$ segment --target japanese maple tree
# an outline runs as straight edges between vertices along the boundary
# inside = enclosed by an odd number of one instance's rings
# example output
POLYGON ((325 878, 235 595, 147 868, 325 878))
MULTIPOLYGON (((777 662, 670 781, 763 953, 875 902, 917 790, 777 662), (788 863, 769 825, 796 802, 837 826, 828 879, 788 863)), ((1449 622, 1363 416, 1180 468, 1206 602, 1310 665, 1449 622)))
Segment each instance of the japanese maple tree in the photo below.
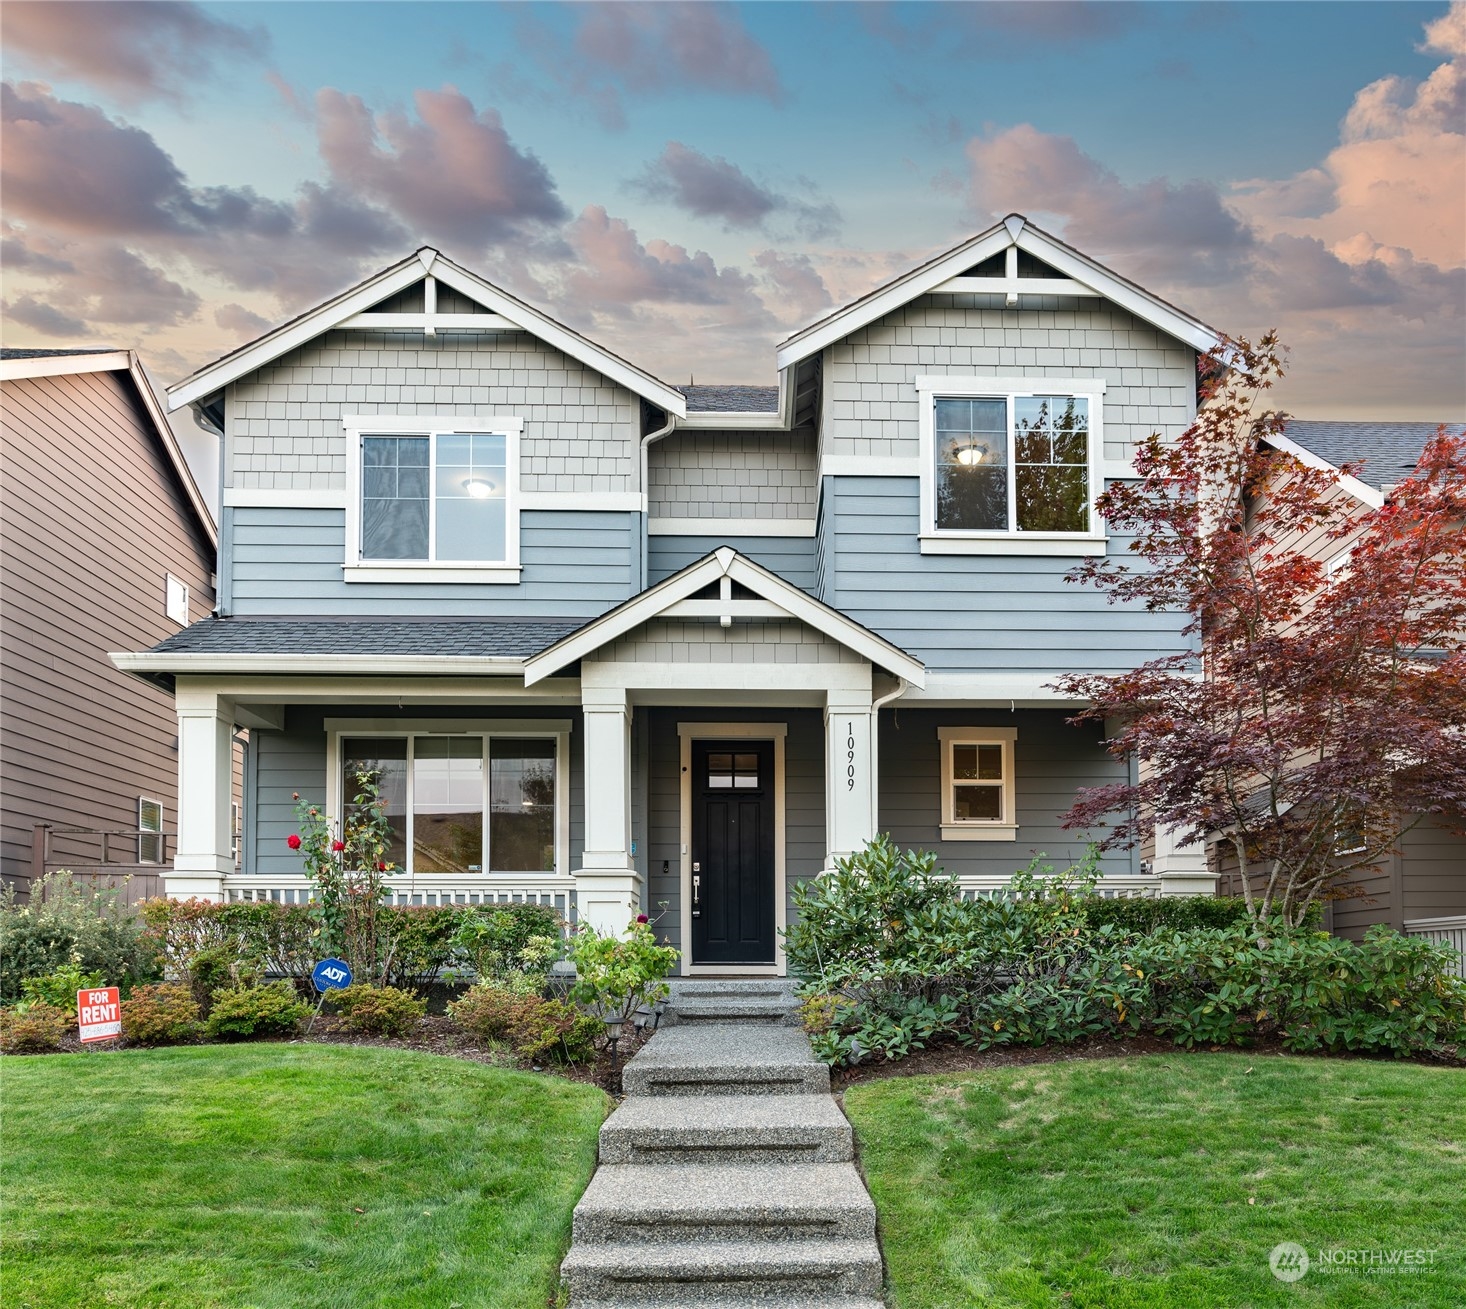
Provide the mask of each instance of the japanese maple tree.
POLYGON ((1111 721, 1110 753, 1139 760, 1139 781, 1084 790, 1064 818, 1066 827, 1110 828, 1106 846, 1141 841, 1154 823, 1175 829, 1181 841, 1217 841, 1234 862, 1252 915, 1298 923, 1316 900, 1350 893, 1350 878, 1381 867, 1408 828, 1434 814, 1459 831, 1466 815, 1466 440, 1440 429, 1427 444, 1414 472, 1373 509, 1341 487, 1339 473, 1307 465, 1267 443, 1284 431, 1285 415, 1263 407, 1267 391, 1282 374, 1282 350, 1271 333, 1256 344, 1226 342, 1205 363, 1199 417, 1177 441, 1148 438, 1135 457, 1138 480, 1112 483, 1097 503, 1113 534, 1130 538, 1129 557, 1090 559, 1070 577, 1105 590, 1111 599, 1184 614, 1193 652, 1155 659, 1122 676, 1070 675, 1056 685, 1090 705, 1077 719, 1111 721))

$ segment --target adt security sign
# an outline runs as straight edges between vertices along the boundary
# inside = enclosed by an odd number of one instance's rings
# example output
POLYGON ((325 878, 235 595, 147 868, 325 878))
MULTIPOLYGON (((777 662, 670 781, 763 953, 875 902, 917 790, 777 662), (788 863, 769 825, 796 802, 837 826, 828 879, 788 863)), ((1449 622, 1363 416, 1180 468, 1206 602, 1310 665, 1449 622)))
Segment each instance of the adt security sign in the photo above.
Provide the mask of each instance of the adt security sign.
POLYGON ((352 984, 352 974, 348 965, 340 959, 329 958, 319 962, 314 968, 312 978, 316 991, 323 993, 331 989, 344 989, 352 984))
POLYGON ((119 988, 101 988, 77 991, 79 1035, 82 1042, 114 1038, 121 1035, 119 988))

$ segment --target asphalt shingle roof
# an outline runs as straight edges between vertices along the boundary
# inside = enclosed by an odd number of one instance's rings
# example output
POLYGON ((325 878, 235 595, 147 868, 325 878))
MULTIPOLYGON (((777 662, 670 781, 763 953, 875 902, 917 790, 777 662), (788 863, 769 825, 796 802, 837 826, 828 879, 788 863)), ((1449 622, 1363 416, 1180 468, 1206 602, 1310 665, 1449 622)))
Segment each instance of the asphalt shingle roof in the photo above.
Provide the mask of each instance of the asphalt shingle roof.
POLYGON ((117 347, 102 346, 98 347, 54 348, 0 348, 0 360, 15 360, 110 353, 118 353, 117 347))
MULTIPOLYGON (((1358 475, 1360 480, 1376 489, 1399 482, 1411 474, 1426 443, 1438 430, 1440 424, 1425 422, 1342 422, 1292 419, 1286 425, 1285 436, 1337 468, 1351 461, 1364 460, 1364 466, 1358 475)), ((1462 431, 1460 424, 1446 424, 1449 431, 1462 431)))
POLYGON ((526 658, 584 625, 581 620, 566 619, 438 618, 427 619, 237 618, 209 617, 153 646, 152 653, 402 655, 526 658))
POLYGON ((777 386, 719 385, 688 385, 674 387, 686 397, 688 412, 777 412, 779 393, 777 386))

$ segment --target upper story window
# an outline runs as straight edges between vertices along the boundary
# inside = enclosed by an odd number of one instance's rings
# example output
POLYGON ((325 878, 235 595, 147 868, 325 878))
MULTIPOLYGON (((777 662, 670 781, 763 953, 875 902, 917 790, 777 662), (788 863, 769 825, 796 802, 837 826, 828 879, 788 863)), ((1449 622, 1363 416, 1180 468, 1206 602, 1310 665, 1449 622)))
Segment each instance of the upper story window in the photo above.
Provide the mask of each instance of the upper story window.
POLYGON ((521 419, 493 418, 480 422, 426 417, 374 416, 347 419, 349 472, 346 571, 349 580, 516 581, 518 572, 517 469, 521 419))
POLYGON ((1088 379, 991 379, 968 377, 929 377, 916 379, 921 402, 922 550, 926 553, 1011 553, 1084 554, 1105 552, 1103 526, 1093 505, 1101 489, 1103 381, 1088 379))
POLYGON ((190 601, 189 588, 185 582, 171 574, 165 574, 165 611, 168 618, 182 626, 188 626, 190 601))

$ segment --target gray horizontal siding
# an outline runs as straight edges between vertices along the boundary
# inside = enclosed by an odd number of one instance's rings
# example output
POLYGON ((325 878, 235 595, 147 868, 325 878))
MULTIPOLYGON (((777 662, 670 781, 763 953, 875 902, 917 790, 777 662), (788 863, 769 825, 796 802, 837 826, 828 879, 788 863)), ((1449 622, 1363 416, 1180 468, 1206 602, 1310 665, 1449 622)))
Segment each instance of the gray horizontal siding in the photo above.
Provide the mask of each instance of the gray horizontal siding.
MULTIPOLYGON (((959 875, 1011 875, 1040 853, 1060 871, 1084 855, 1088 841, 1085 833, 1063 830, 1059 818, 1072 803, 1079 788, 1126 780, 1125 766, 1111 759, 1100 745, 1101 735, 1096 725, 1068 726, 1063 711, 998 712, 902 709, 881 713, 879 825, 901 848, 934 851, 947 871, 959 875), (942 841, 939 726, 999 726, 1016 728, 1015 791, 1018 827, 1016 841, 942 841)), ((1138 872, 1138 852, 1117 850, 1104 856, 1102 867, 1109 874, 1138 872)))
MULTIPOLYGON (((922 555, 919 548, 919 479, 908 477, 840 477, 826 478, 823 512, 827 517, 822 598, 922 660, 933 670, 994 672, 1017 670, 1042 673, 1125 671, 1150 658, 1182 649, 1180 616, 1107 603, 1102 593, 1065 581, 1076 560, 1026 555, 972 556, 922 555)), ((1111 553, 1121 552, 1124 541, 1111 540, 1111 553)))
POLYGON ((625 600, 634 592, 636 515, 621 512, 523 511, 521 515, 521 573, 518 585, 345 582, 342 571, 345 551, 345 511, 332 509, 237 508, 232 511, 230 598, 234 614, 293 614, 454 615, 591 618, 625 600))
POLYGON ((379 705, 295 706, 287 707, 284 731, 256 730, 251 733, 248 768, 250 804, 247 808, 244 848, 244 871, 262 875, 293 875, 303 873, 302 858, 285 844, 289 835, 299 830, 293 794, 298 792, 307 802, 324 803, 326 791, 326 718, 388 719, 395 717, 419 720, 437 718, 462 726, 484 717, 521 719, 548 718, 573 720, 570 742, 570 869, 578 868, 583 850, 583 741, 578 711, 569 708, 539 709, 510 704, 494 707, 394 710, 379 705))
POLYGON ((798 587, 813 593, 817 585, 816 539, 809 537, 753 537, 708 535, 704 536, 649 536, 648 541, 648 584, 653 585, 719 548, 729 546, 798 587))

